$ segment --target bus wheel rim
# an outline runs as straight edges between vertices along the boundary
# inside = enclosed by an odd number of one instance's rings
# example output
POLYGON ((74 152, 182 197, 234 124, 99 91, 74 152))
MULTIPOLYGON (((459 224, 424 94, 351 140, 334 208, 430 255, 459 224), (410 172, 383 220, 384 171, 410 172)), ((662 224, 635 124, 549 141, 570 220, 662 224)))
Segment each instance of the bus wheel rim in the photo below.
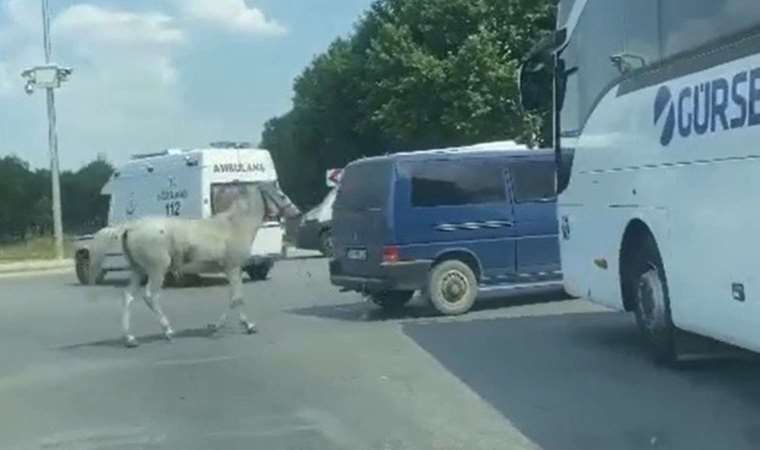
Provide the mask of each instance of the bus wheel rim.
POLYGON ((656 270, 652 269, 643 274, 640 278, 638 288, 638 300, 637 305, 644 325, 650 332, 655 330, 662 305, 664 305, 664 292, 661 280, 656 270))

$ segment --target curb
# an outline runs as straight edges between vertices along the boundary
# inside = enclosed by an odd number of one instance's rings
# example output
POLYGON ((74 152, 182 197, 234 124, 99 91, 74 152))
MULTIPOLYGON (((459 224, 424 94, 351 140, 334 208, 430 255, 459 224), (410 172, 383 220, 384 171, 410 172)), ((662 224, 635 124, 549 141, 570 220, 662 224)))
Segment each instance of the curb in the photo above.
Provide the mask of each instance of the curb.
POLYGON ((11 263, 0 263, 0 274, 4 275, 11 274, 42 271, 47 271, 67 269, 73 269, 74 265, 73 259, 66 259, 62 260, 42 260, 26 261, 11 263))

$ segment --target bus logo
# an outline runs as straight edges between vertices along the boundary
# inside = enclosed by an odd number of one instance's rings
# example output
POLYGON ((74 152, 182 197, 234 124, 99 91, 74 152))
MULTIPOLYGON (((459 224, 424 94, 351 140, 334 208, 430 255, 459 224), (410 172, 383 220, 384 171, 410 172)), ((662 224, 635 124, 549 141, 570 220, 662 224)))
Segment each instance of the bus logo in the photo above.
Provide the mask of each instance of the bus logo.
POLYGON ((676 130, 682 139, 747 127, 760 125, 760 68, 738 72, 731 77, 722 77, 686 86, 675 95, 668 86, 660 87, 654 100, 654 123, 662 126, 660 141, 663 146, 668 146, 676 136, 676 130))
POLYGON ((675 107, 672 101, 672 95, 670 89, 666 86, 662 86, 659 90, 655 99, 654 112, 655 125, 659 123, 663 113, 667 110, 666 118, 664 120, 664 124, 661 136, 660 141, 663 146, 668 146, 674 137, 675 125, 675 107))

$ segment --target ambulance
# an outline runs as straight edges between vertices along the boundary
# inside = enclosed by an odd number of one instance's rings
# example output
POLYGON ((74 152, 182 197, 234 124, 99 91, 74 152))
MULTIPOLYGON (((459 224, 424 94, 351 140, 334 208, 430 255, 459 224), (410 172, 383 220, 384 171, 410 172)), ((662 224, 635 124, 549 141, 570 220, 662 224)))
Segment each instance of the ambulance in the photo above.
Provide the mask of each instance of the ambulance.
MULTIPOLYGON (((277 173, 270 153, 266 150, 253 148, 248 144, 221 142, 211 144, 208 148, 188 149, 171 149, 156 153, 134 155, 129 162, 117 169, 102 190, 102 194, 110 197, 108 220, 108 227, 113 228, 130 221, 145 217, 178 217, 192 219, 207 218, 228 208, 231 200, 230 191, 241 185, 254 185, 260 182, 277 181, 277 173)), ((278 217, 268 217, 258 232, 251 248, 251 256, 244 270, 254 280, 265 279, 274 264, 284 253, 283 239, 285 231, 282 219, 278 217)), ((89 284, 90 247, 96 236, 90 235, 78 238, 75 243, 75 260, 77 277, 82 284, 89 284)), ((101 282, 107 273, 126 270, 128 266, 118 240, 114 240, 100 269, 96 282, 101 282)))

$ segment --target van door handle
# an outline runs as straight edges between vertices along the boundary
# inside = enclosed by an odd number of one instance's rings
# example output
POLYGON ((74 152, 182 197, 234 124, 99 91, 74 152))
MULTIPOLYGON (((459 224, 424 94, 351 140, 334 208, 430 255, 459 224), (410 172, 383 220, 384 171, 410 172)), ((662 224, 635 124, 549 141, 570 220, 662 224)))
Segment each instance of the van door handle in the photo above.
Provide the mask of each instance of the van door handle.
POLYGON ((491 221, 458 223, 460 224, 445 223, 434 226, 437 231, 448 232, 469 230, 486 229, 511 228, 516 224, 512 221, 504 220, 495 220, 491 221))
POLYGON ((515 222, 511 220, 497 220, 495 221, 491 221, 485 222, 487 226, 488 226, 492 228, 500 228, 502 227, 507 228, 511 228, 515 226, 515 222))

